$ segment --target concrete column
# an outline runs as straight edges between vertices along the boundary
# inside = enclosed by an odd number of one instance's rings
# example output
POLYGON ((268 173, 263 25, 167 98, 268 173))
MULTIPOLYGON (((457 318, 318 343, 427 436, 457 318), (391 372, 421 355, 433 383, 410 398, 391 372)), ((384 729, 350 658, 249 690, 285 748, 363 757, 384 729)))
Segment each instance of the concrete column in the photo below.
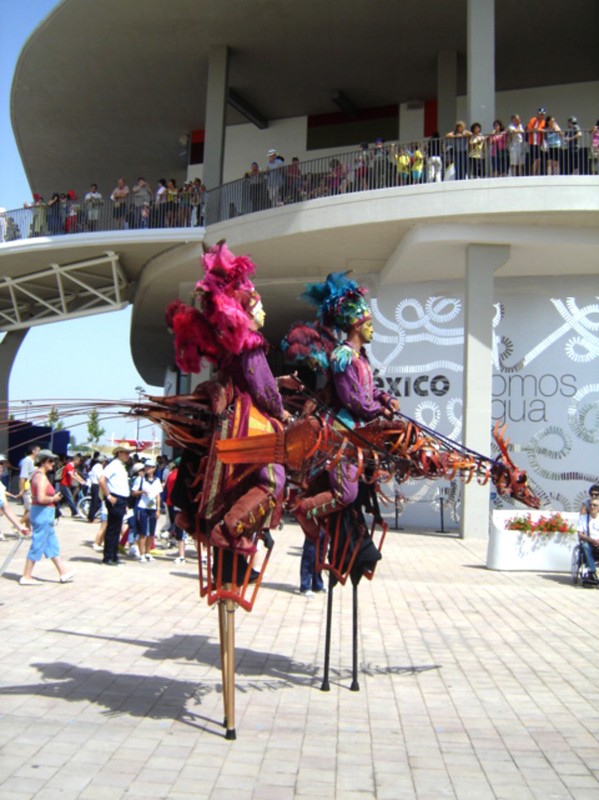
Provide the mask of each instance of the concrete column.
POLYGON ((437 58, 437 128, 442 136, 453 130, 457 119, 457 51, 444 50, 439 52, 437 58))
POLYGON ((4 453, 10 459, 8 452, 8 414, 9 382, 11 370, 18 351, 29 329, 8 332, 0 344, 0 452, 4 453))
POLYGON ((209 62, 206 107, 203 181, 208 189, 212 189, 222 184, 225 137, 225 122, 228 92, 228 46, 211 46, 209 53, 209 62))
MULTIPOLYGON (((464 442, 467 447, 486 455, 490 454, 490 446, 492 422, 492 309, 494 297, 494 272, 510 258, 510 246, 482 245, 471 244, 467 248, 466 261, 465 315, 464 376, 463 404, 464 410, 464 442)), ((483 538, 488 536, 489 524, 489 485, 481 486, 474 481, 462 487, 461 538, 483 538)))
POLYGON ((467 125, 477 122, 481 123, 483 134, 492 131, 492 123, 495 117, 495 0, 467 0, 467 125))
POLYGON ((412 102, 400 104, 400 112, 399 141, 403 143, 416 141, 420 141, 424 134, 424 102, 412 102))

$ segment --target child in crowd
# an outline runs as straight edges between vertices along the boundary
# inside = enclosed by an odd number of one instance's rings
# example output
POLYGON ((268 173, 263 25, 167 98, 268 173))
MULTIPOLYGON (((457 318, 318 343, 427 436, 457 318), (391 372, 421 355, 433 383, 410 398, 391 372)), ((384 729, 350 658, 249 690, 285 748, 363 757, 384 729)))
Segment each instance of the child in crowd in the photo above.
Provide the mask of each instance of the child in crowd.
POLYGON ((424 157, 420 144, 416 143, 413 148, 411 171, 412 183, 415 184, 422 182, 423 175, 424 157))

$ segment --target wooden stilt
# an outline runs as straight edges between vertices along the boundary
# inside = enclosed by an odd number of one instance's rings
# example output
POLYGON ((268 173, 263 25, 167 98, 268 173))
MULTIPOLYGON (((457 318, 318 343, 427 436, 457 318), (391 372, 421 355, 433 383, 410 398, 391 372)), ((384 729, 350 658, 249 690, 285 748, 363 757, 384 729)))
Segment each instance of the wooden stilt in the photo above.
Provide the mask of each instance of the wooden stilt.
POLYGON ((226 706, 225 710, 226 728, 226 740, 236 740, 235 719, 235 617, 236 603, 232 600, 226 600, 226 642, 225 646, 226 680, 226 706))

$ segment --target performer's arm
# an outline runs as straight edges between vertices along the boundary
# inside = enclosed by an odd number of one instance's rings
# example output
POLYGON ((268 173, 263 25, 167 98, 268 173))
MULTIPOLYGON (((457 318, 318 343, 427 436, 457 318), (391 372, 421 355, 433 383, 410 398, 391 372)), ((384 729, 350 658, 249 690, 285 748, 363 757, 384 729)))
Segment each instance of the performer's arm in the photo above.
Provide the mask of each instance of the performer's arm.
POLYGON ((392 413, 399 411, 400 407, 399 401, 392 395, 380 389, 375 389, 373 393, 374 399, 392 413))
POLYGON ((369 421, 385 414, 386 406, 373 397, 369 398, 366 388, 361 383, 356 361, 352 360, 342 372, 333 372, 333 379, 337 395, 341 404, 361 419, 369 421))
POLYGON ((244 374, 248 388, 253 400, 260 409, 275 418, 284 421, 287 415, 284 410, 282 400, 274 377, 268 363, 263 349, 259 348, 243 353, 242 360, 244 374))

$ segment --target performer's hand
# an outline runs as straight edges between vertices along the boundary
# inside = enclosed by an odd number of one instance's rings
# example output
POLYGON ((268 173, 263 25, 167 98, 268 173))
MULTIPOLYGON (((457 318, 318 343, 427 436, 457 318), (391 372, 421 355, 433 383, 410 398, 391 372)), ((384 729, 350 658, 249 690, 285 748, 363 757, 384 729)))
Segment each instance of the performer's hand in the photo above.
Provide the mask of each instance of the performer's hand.
POLYGON ((283 411, 283 422, 286 423, 292 418, 292 414, 288 411, 285 408, 283 411))
POLYGON ((399 401, 395 398, 392 398, 389 403, 389 407, 394 414, 400 410, 400 405, 399 401))
POLYGON ((277 386, 288 390, 293 391, 299 392, 304 390, 304 386, 296 373, 292 373, 294 374, 279 376, 277 379, 277 386))
POLYGON ((301 414, 303 416, 309 416, 314 414, 317 410, 318 406, 315 400, 309 399, 304 404, 301 414))

